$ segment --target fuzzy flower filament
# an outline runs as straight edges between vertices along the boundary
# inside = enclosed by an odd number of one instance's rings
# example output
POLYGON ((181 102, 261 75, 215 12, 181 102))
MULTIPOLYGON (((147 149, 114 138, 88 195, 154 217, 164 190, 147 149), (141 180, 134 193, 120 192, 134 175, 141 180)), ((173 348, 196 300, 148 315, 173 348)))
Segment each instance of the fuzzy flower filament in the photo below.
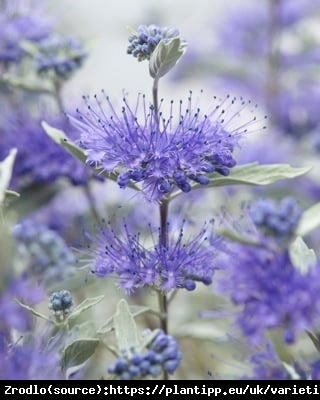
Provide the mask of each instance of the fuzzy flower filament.
POLYGON ((149 201, 158 201, 176 191, 189 192, 194 184, 207 185, 210 181, 210 174, 215 173, 223 175, 228 175, 231 169, 237 164, 233 153, 243 135, 247 132, 251 124, 256 122, 255 116, 249 121, 235 125, 236 120, 240 112, 248 104, 241 99, 239 106, 236 99, 228 97, 222 102, 214 98, 215 105, 208 115, 201 113, 200 108, 193 105, 191 93, 184 111, 183 102, 179 103, 177 115, 174 114, 174 102, 169 103, 169 113, 167 119, 161 109, 166 106, 162 100, 159 109, 159 121, 155 114, 154 107, 148 105, 144 95, 139 95, 135 106, 131 107, 125 97, 123 101, 122 111, 118 113, 107 95, 100 101, 96 95, 92 101, 88 96, 84 98, 87 108, 86 112, 78 111, 76 117, 70 115, 70 120, 79 130, 81 134, 79 145, 86 150, 88 164, 101 168, 110 173, 116 173, 118 177, 118 184, 121 188, 125 188, 132 184, 139 183, 143 192, 149 201))
POLYGON ((119 284, 126 292, 131 292, 140 287, 148 286, 156 290, 167 292, 173 289, 183 288, 189 290, 194 290, 198 281, 206 285, 211 284, 214 271, 221 268, 217 259, 219 240, 212 238, 213 234, 209 235, 205 226, 196 237, 188 240, 184 239, 184 231, 182 227, 177 238, 170 237, 166 246, 162 242, 160 229, 158 241, 153 240, 154 244, 148 247, 144 245, 138 233, 131 233, 126 224, 122 234, 116 234, 109 224, 107 227, 102 229, 100 235, 91 239, 96 245, 92 252, 93 259, 91 264, 92 272, 99 277, 112 276, 118 278, 119 284))

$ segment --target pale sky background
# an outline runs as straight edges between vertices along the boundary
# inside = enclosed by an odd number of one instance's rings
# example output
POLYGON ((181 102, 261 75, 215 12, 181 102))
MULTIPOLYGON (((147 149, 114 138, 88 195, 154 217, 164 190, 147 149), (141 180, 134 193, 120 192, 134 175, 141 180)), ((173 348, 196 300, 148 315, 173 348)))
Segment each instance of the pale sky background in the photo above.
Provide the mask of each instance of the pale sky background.
MULTIPOLYGON (((239 0, 145 0, 48 0, 48 4, 52 14, 56 19, 57 26, 63 34, 74 36, 87 42, 90 54, 83 67, 65 86, 65 96, 69 98, 79 98, 84 94, 92 94, 97 93, 102 89, 112 96, 120 96, 123 90, 129 93, 135 93, 142 92, 147 94, 151 89, 152 81, 148 73, 148 65, 147 61, 139 63, 134 57, 125 54, 128 43, 128 26, 135 28, 141 24, 156 24, 178 28, 182 37, 187 40, 189 48, 196 46, 209 46, 213 39, 212 32, 208 35, 221 11, 226 11, 237 4, 239 0)), ((192 83, 192 87, 180 87, 172 84, 171 80, 164 77, 161 82, 161 95, 168 95, 174 97, 173 88, 175 92, 198 88, 203 89, 203 82, 199 81, 192 83)))

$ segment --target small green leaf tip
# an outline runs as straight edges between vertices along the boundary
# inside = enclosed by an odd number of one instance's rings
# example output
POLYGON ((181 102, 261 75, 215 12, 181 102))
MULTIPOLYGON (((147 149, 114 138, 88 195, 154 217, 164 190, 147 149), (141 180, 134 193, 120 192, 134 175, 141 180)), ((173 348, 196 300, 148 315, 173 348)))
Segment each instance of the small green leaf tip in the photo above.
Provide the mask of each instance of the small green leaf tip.
POLYGON ((180 38, 176 37, 168 41, 160 41, 151 56, 149 64, 149 72, 152 78, 157 79, 163 76, 167 73, 174 67, 185 52, 186 46, 182 43, 180 38))

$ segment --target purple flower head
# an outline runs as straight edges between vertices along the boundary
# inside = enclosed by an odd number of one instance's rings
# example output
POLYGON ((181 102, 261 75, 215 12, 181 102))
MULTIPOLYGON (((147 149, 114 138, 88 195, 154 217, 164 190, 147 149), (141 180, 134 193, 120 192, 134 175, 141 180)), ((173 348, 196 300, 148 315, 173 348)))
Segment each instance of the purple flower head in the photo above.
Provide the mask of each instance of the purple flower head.
POLYGON ((222 102, 214 97, 214 104, 208 114, 201 113, 200 108, 193 105, 192 100, 191 93, 185 111, 182 100, 178 106, 177 115, 174 114, 174 102, 170 102, 168 118, 161 109, 165 107, 165 103, 161 101, 159 121, 152 106, 148 106, 144 96, 139 95, 137 103, 134 107, 130 106, 126 98, 123 99, 122 112, 117 112, 107 95, 100 101, 96 95, 93 100, 87 97, 83 98, 88 108, 86 112, 78 111, 78 118, 70 116, 71 122, 81 130, 80 146, 86 150, 88 164, 100 167, 109 172, 118 174, 118 184, 122 189, 132 184, 140 183, 143 192, 148 200, 158 200, 171 193, 178 190, 189 192, 192 188, 192 184, 205 185, 209 183, 209 174, 215 173, 228 176, 230 169, 237 164, 233 153, 243 135, 247 132, 252 123, 256 123, 256 116, 246 122, 240 119, 240 113, 248 104, 241 99, 237 100, 228 96, 222 102))
POLYGON ((290 197, 287 197, 278 202, 273 199, 259 199, 252 203, 249 208, 249 213, 253 222, 262 233, 268 236, 273 236, 277 241, 277 238, 290 238, 293 236, 302 215, 302 209, 294 198, 290 197))
POLYGON ((214 271, 221 267, 217 259, 219 243, 219 239, 209 235, 206 225, 199 234, 193 238, 188 240, 184 238, 184 227, 182 226, 174 238, 174 232, 170 232, 170 237, 167 245, 163 245, 160 233, 157 241, 151 235, 153 244, 147 246, 143 241, 139 233, 132 234, 125 224, 122 234, 116 234, 109 224, 106 228, 101 229, 100 236, 91 239, 97 243, 93 252, 93 261, 90 266, 93 273, 100 277, 110 276, 117 277, 120 286, 128 293, 140 287, 149 286, 157 290, 166 291, 178 288, 184 288, 188 290, 193 290, 197 282, 201 282, 206 285, 211 284, 214 271))
POLYGON ((30 313, 20 306, 16 300, 16 299, 27 305, 32 306, 43 300, 44 296, 42 289, 38 286, 32 285, 30 281, 27 280, 23 277, 19 277, 8 282, 0 297, 0 333, 2 338, 6 338, 7 341, 10 340, 12 330, 24 332, 31 328, 31 317, 30 313))
POLYGON ((43 15, 41 2, 37 1, 21 0, 15 1, 5 0, 0 3, 0 61, 5 63, 12 62, 20 62, 25 53, 20 43, 25 40, 36 42, 50 35, 52 28, 52 23, 47 17, 43 15))
POLYGON ((21 336, 17 342, 9 343, 0 336, 0 380, 61 380, 65 379, 61 370, 61 366, 59 336, 53 339, 45 333, 36 339, 30 335, 21 336))
MULTIPOLYGON (((85 184, 93 174, 80 162, 45 134, 38 118, 33 116, 21 107, 13 110, 6 109, 0 122, 0 158, 4 158, 8 153, 11 148, 17 148, 17 155, 13 170, 12 183, 12 189, 21 190, 29 186, 55 182, 60 178, 65 178, 75 185, 85 184)), ((68 126, 70 137, 75 137, 75 132, 71 130, 66 120, 60 118, 55 120, 57 127, 64 129, 68 126)), ((48 116, 49 121, 55 119, 48 116)))
POLYGON ((127 54, 131 54, 140 61, 142 61, 146 59, 149 60, 151 55, 158 44, 161 40, 168 41, 173 38, 179 37, 179 31, 174 28, 162 27, 155 25, 139 25, 137 32, 133 32, 128 39, 130 44, 127 49, 127 54))
POLYGON ((269 341, 266 346, 265 351, 259 351, 254 353, 250 358, 249 362, 252 368, 251 376, 245 376, 239 379, 250 380, 290 380, 290 375, 288 371, 287 371, 275 350, 273 344, 269 341))
POLYGON ((219 216, 224 227, 232 235, 237 237, 240 242, 266 248, 275 251, 279 251, 287 249, 290 242, 294 239, 296 232, 303 210, 296 199, 290 196, 281 199, 269 198, 258 198, 249 202, 245 202, 241 204, 241 211, 240 218, 236 219, 226 209, 222 209, 221 215, 219 216))
POLYGON ((250 380, 319 380, 319 361, 306 362, 294 361, 292 363, 288 364, 282 361, 279 357, 271 341, 268 341, 266 345, 266 349, 262 351, 261 350, 256 352, 251 356, 249 361, 252 367, 251 375, 242 377, 239 379, 250 380))
POLYGON ((52 72, 54 76, 62 79, 67 79, 78 69, 82 66, 87 54, 81 42, 80 42, 74 38, 70 37, 63 38, 58 36, 51 36, 40 41, 38 47, 39 53, 36 57, 36 69, 39 74, 48 74, 52 72))
POLYGON ((295 341, 297 334, 307 330, 312 330, 320 321, 320 302, 318 293, 320 289, 320 263, 304 272, 293 266, 287 251, 272 251, 262 247, 233 244, 233 253, 230 258, 229 265, 226 269, 226 276, 222 278, 219 285, 222 293, 229 294, 233 303, 239 307, 239 312, 236 321, 246 336, 255 344, 259 343, 267 330, 281 328, 284 332, 283 337, 285 342, 290 344, 295 341))
POLYGON ((46 287, 63 281, 75 272, 75 267, 76 259, 64 240, 58 233, 44 225, 39 224, 28 218, 19 222, 14 228, 13 232, 16 243, 16 258, 23 261, 25 266, 25 274, 41 283, 46 287))

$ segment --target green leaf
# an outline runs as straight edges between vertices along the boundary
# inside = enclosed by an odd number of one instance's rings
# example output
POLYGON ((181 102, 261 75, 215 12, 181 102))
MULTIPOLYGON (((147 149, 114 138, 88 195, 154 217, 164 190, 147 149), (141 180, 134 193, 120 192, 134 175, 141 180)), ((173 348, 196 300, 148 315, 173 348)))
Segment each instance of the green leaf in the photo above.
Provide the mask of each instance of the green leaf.
POLYGON ((212 326, 211 321, 199 320, 197 321, 191 321, 176 328, 172 334, 176 337, 183 338, 191 338, 199 340, 213 340, 223 342, 230 340, 229 336, 226 332, 225 328, 217 326, 212 326))
POLYGON ((296 168, 286 164, 267 164, 251 163, 231 169, 229 175, 225 177, 217 174, 211 174, 209 186, 221 186, 238 184, 253 185, 268 185, 279 181, 279 180, 296 178, 307 173, 311 170, 311 167, 304 167, 296 168))
MULTIPOLYGON (((62 130, 55 128, 51 126, 46 122, 42 120, 41 125, 44 130, 52 140, 63 147, 76 158, 86 165, 92 170, 99 175, 105 178, 110 180, 117 181, 118 175, 117 173, 113 173, 105 171, 101 168, 90 166, 86 163, 87 159, 87 156, 85 151, 70 140, 62 130)), ((130 187, 136 190, 141 190, 137 186, 132 183, 128 183, 130 187)))
POLYGON ((62 365, 63 369, 65 369, 79 365, 83 363, 89 359, 94 353, 96 349, 100 342, 99 339, 91 338, 83 338, 74 341, 65 348, 63 352, 62 365))
POLYGON ((42 120, 41 125, 44 130, 52 140, 63 147, 67 150, 78 159, 85 164, 86 164, 87 156, 84 150, 82 149, 71 141, 69 139, 62 130, 55 128, 51 126, 46 122, 42 120))
POLYGON ((5 199, 6 201, 10 201, 19 197, 20 197, 20 194, 18 192, 11 190, 5 190, 5 199))
POLYGON ((156 330, 151 331, 147 336, 143 337, 142 341, 140 343, 139 348, 139 352, 141 352, 148 347, 158 334, 159 333, 159 329, 154 329, 156 330))
POLYGON ((114 324, 113 317, 109 317, 103 324, 97 331, 98 336, 99 335, 102 335, 111 331, 114 329, 114 324))
MULTIPOLYGON (((134 318, 138 316, 149 312, 150 313, 157 314, 157 313, 148 307, 144 306, 142 306, 130 305, 129 308, 130 312, 134 318)), ((101 335, 109 332, 113 330, 114 328, 114 322, 113 317, 109 317, 104 323, 97 331, 97 334, 101 335)))
POLYGON ((282 362, 282 364, 289 374, 293 381, 294 380, 299 380, 301 379, 299 374, 296 371, 293 366, 285 362, 282 362))
POLYGON ((158 313, 153 310, 149 307, 145 306, 134 305, 130 305, 129 308, 130 312, 134 318, 135 317, 136 317, 143 314, 147 313, 151 313, 159 315, 158 314, 158 313))
POLYGON ((53 322, 51 320, 51 319, 42 314, 38 312, 34 309, 33 308, 22 303, 17 299, 14 300, 22 307, 30 312, 34 315, 38 317, 47 321, 53 322))
POLYGON ((7 189, 9 185, 11 179, 15 158, 17 153, 17 149, 13 148, 14 149, 11 149, 8 155, 4 160, 0 162, 0 206, 2 205, 8 192, 7 189))
POLYGON ((7 84, 13 87, 38 94, 48 94, 53 95, 54 89, 52 82, 48 80, 42 80, 35 76, 33 77, 29 76, 25 77, 17 77, 9 75, 2 76, 2 81, 7 84))
POLYGON ((291 261, 295 268, 299 270, 302 274, 306 274, 310 268, 314 267, 317 261, 316 256, 314 250, 308 248, 301 236, 297 236, 297 238, 290 244, 289 249, 289 254, 291 261))
POLYGON ((249 237, 245 237, 244 235, 239 232, 238 232, 223 228, 224 229, 219 229, 218 233, 222 236, 233 241, 247 245, 257 246, 261 246, 261 242, 260 244, 257 240, 255 240, 249 237))
POLYGON ((152 78, 157 79, 163 76, 167 73, 173 68, 184 53, 186 49, 186 45, 181 40, 178 36, 167 41, 161 40, 156 47, 151 55, 149 62, 149 72, 152 78))
POLYGON ((95 331, 95 327, 93 321, 91 320, 86 320, 85 322, 78 324, 73 325, 71 329, 69 330, 65 341, 66 345, 69 345, 75 341, 81 339, 85 338, 86 339, 90 338, 92 339, 96 339, 95 331))
POLYGON ((132 354, 132 349, 137 349, 139 344, 137 331, 137 327, 132 314, 131 314, 128 303, 122 298, 117 305, 117 311, 113 317, 115 329, 116 338, 119 350, 121 354, 129 356, 132 354))
POLYGON ((307 334, 313 343, 317 351, 320 353, 320 334, 315 334, 309 331, 306 331, 307 334))
POLYGON ((320 226, 320 203, 318 203, 309 208, 309 209, 305 210, 299 222, 297 229, 297 234, 303 236, 309 233, 316 228, 320 226))
POLYGON ((68 317, 69 320, 72 319, 76 318, 83 312, 91 308, 100 302, 104 297, 104 295, 100 295, 100 296, 93 298, 88 298, 83 301, 83 302, 73 309, 73 310, 68 317))

